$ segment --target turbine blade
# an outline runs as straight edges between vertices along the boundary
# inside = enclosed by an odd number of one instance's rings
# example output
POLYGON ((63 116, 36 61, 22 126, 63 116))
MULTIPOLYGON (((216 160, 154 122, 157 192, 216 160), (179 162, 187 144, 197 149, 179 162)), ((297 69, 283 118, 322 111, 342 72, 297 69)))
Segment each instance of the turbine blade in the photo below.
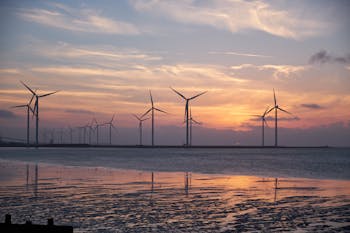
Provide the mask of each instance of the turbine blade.
POLYGON ((274 104, 276 107, 277 103, 275 94, 275 90, 273 88, 274 100, 274 104))
POLYGON ((188 116, 188 106, 189 100, 186 100, 185 110, 184 121, 186 121, 188 116))
POLYGON ((264 115, 266 115, 272 111, 272 110, 276 108, 274 107, 273 107, 269 110, 268 110, 266 114, 264 115))
POLYGON ((144 113, 141 117, 142 118, 148 114, 152 109, 151 107, 149 110, 144 113))
POLYGON ((153 108, 156 110, 160 112, 162 112, 166 114, 168 113, 160 109, 156 108, 153 108))
POLYGON ((204 92, 198 94, 188 99, 191 100, 192 100, 206 93, 208 91, 204 91, 204 92))
POLYGON ((151 92, 151 90, 149 90, 150 96, 152 106, 152 108, 154 104, 153 99, 151 92))
POLYGON ((30 105, 29 108, 32 113, 33 114, 34 114, 34 110, 35 111, 30 105))
POLYGON ((132 114, 137 120, 141 121, 141 117, 140 119, 136 114, 132 114))
POLYGON ((37 113, 38 107, 38 99, 36 99, 34 107, 34 112, 33 112, 34 114, 36 110, 37 113))
POLYGON ((18 106, 13 106, 10 108, 17 108, 24 107, 28 107, 28 105, 16 105, 18 106))
POLYGON ((28 105, 32 105, 31 104, 35 96, 34 94, 33 94, 28 104, 28 105))
POLYGON ((265 118, 263 118, 264 124, 269 128, 270 128, 265 118))
POLYGON ((151 118, 148 118, 150 117, 143 119, 141 119, 142 122, 147 120, 151 118))
POLYGON ((288 114, 292 115, 293 114, 279 107, 276 109, 278 109, 288 114))
POLYGON ((203 124, 197 121, 192 118, 190 119, 195 123, 199 125, 203 124))
POLYGON ((263 116, 259 115, 249 115, 251 116, 261 118, 263 116))
POLYGON ((111 124, 113 122, 115 115, 114 113, 110 122, 111 124))
POLYGON ((269 109, 269 107, 268 105, 263 115, 262 114, 263 118, 267 113, 269 109))
POLYGON ((184 99, 187 100, 187 98, 179 92, 174 89, 171 87, 170 87, 172 90, 184 99))
POLYGON ((36 95, 36 93, 24 83, 25 82, 19 81, 34 95, 36 95))
POLYGON ((45 97, 56 93, 60 91, 55 91, 53 92, 42 95, 38 96, 39 97, 45 97))

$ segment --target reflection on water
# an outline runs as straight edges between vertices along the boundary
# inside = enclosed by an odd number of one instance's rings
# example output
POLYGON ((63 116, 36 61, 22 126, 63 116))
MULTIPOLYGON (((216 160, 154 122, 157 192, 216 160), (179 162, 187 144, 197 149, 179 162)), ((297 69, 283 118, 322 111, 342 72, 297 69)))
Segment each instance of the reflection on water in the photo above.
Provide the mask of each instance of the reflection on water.
POLYGON ((55 223, 73 225, 76 232, 149 232, 219 232, 264 230, 273 231, 297 230, 304 229, 317 232, 349 229, 350 225, 350 181, 319 180, 284 178, 265 178, 246 176, 210 175, 186 172, 145 172, 133 170, 116 170, 99 167, 69 167, 39 164, 27 164, 16 162, 1 161, 0 180, 0 217, 10 212, 15 223, 21 223, 29 219, 36 223, 45 224, 47 218, 54 217, 55 223))

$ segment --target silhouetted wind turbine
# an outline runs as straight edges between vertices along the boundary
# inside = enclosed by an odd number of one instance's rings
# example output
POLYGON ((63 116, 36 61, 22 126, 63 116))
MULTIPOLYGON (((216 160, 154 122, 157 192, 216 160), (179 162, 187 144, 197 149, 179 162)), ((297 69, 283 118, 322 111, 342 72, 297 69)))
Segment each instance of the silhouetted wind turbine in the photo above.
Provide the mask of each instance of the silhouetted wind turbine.
POLYGON ((87 126, 89 130, 89 143, 91 146, 91 135, 92 131, 94 131, 93 127, 92 126, 94 122, 94 120, 92 120, 90 124, 87 125, 87 126))
POLYGON ((133 115, 139 122, 139 143, 141 147, 142 145, 142 125, 143 121, 144 121, 150 118, 147 118, 143 119, 142 117, 138 117, 137 115, 133 114, 133 115))
POLYGON ((21 105, 14 106, 11 108, 15 108, 26 107, 27 109, 27 145, 31 144, 30 143, 29 141, 30 133, 30 110, 34 115, 34 110, 30 106, 32 102, 35 95, 32 95, 32 96, 29 102, 27 103, 29 104, 21 105))
POLYGON ((95 125, 96 134, 96 138, 97 142, 95 143, 99 144, 99 127, 105 125, 103 124, 98 124, 97 120, 96 119, 95 117, 93 120, 94 123, 95 121, 96 127, 95 125))
POLYGON ((192 124, 194 123, 199 125, 203 124, 197 121, 192 117, 191 108, 190 109, 190 119, 189 117, 190 123, 190 144, 192 147, 192 134, 193 136, 192 131, 192 124))
POLYGON ((112 142, 112 138, 111 140, 112 136, 112 128, 115 130, 117 130, 113 123, 113 122, 115 115, 115 113, 112 117, 112 119, 108 122, 107 122, 102 125, 109 125, 109 143, 111 146, 112 142))
POLYGON ((273 88, 274 100, 274 107, 271 108, 266 114, 267 114, 273 110, 275 110, 275 147, 279 146, 278 145, 278 119, 277 114, 278 110, 282 111, 288 114, 292 115, 291 113, 279 107, 279 105, 277 103, 276 97, 274 89, 273 88))
POLYGON ((203 92, 189 98, 187 98, 179 92, 174 89, 171 87, 170 87, 172 90, 186 101, 185 110, 186 129, 186 146, 190 145, 189 144, 189 115, 188 111, 189 105, 189 101, 194 99, 206 93, 208 91, 203 92))
POLYGON ((70 125, 69 127, 68 125, 69 130, 70 140, 70 144, 73 144, 73 130, 70 125))
POLYGON ((36 101, 35 99, 34 111, 36 118, 36 145, 40 144, 39 143, 38 137, 39 127, 39 98, 45 97, 56 93, 59 91, 56 91, 41 95, 37 95, 36 92, 35 92, 24 83, 25 82, 20 81, 35 97, 36 101))
POLYGON ((151 104, 151 108, 145 113, 140 117, 142 118, 148 114, 150 112, 151 112, 152 126, 152 146, 154 146, 154 110, 164 113, 166 113, 166 112, 160 109, 154 107, 154 104, 152 96, 151 91, 149 91, 150 95, 151 104))
POLYGON ((264 130, 265 124, 268 128, 268 126, 267 122, 265 118, 269 110, 269 106, 268 106, 262 115, 252 115, 255 116, 261 119, 262 123, 262 146, 264 146, 264 130))

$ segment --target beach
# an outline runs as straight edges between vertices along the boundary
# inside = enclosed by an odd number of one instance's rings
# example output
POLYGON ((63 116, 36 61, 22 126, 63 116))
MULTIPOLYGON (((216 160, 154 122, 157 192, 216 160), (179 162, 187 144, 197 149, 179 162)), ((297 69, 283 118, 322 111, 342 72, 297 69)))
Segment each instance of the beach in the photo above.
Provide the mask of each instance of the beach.
POLYGON ((349 150, 331 151, 282 151, 276 156, 272 150, 263 152, 246 150, 237 152, 191 150, 175 151, 169 150, 157 151, 149 150, 140 155, 140 150, 95 150, 21 149, 10 149, 2 148, 0 154, 0 216, 10 213, 14 223, 23 223, 29 219, 35 223, 46 224, 47 219, 53 217, 56 225, 72 225, 75 232, 279 232, 283 231, 304 232, 350 232, 350 183, 348 171, 342 168, 349 165, 349 150), (307 153, 319 168, 311 167, 308 171, 303 167, 292 172, 284 167, 299 165, 298 158, 304 161, 307 153), (257 159, 257 165, 265 163, 265 168, 258 169, 252 161, 257 159), (230 162, 233 169, 238 166, 242 169, 234 171, 229 169, 230 162), (274 164, 276 171, 270 171, 270 164, 274 164), (328 170, 322 171, 325 165, 328 164, 328 170), (319 159, 315 160, 314 154, 319 154, 319 159), (232 156, 237 164, 231 161, 232 156))

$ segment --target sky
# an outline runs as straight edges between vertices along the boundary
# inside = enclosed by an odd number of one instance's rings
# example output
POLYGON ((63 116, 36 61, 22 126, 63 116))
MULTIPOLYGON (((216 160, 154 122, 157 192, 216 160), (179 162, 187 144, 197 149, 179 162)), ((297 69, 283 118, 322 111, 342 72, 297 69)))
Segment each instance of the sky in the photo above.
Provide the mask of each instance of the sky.
MULTIPOLYGON (((261 121, 253 115, 262 115, 266 108, 273 106, 273 89, 275 89, 278 105, 292 114, 279 113, 280 142, 284 145, 325 145, 350 146, 350 121, 350 16, 350 2, 343 0, 295 1, 191 0, 167 1, 150 0, 90 1, 0 1, 0 136, 5 137, 25 138, 26 112, 24 108, 10 108, 15 105, 27 104, 31 95, 20 82, 21 80, 41 94, 59 90, 56 94, 40 99, 40 121, 41 141, 45 130, 85 126, 94 118, 101 123, 109 121, 116 114, 114 123, 119 130, 114 133, 113 143, 135 144, 138 139, 138 121, 130 114, 143 115, 150 107, 149 91, 151 90, 156 107, 169 113, 155 113, 156 144, 183 144, 185 139, 185 131, 183 122, 185 102, 169 88, 173 87, 188 98, 206 90, 208 92, 190 102, 193 118, 203 124, 194 126, 194 144, 259 144, 261 140, 261 121)), ((273 144, 274 116, 272 111, 267 118, 269 127, 266 131, 266 144, 273 144)), ((150 143, 150 121, 145 121, 144 142, 150 143)), ((35 120, 31 120, 32 133, 35 120)))

